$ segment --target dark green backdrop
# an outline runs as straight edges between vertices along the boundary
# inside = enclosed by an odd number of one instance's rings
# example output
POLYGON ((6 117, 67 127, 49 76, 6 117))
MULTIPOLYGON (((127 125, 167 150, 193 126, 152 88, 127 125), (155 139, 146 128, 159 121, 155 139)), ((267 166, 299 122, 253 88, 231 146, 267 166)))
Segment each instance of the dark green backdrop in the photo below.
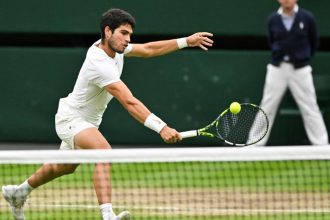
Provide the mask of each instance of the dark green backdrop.
MULTIPOLYGON (((176 34, 189 33, 203 29, 221 35, 264 35, 265 29, 266 18, 270 12, 277 9, 278 5, 277 0, 251 0, 247 1, 237 0, 205 0, 201 1, 193 0, 168 0, 164 1, 156 0, 98 0, 92 1, 70 0, 59 0, 55 1, 35 0, 26 1, 22 0, 15 1, 7 0, 1 0, 0 5, 0 33, 11 32, 18 32, 29 33, 33 32, 46 33, 93 33, 98 32, 98 23, 101 13, 112 7, 117 7, 122 8, 130 12, 136 17, 137 23, 136 34, 176 34)), ((300 5, 312 11, 317 18, 320 30, 322 36, 330 36, 330 27, 328 10, 330 7, 330 1, 326 0, 304 0, 299 2, 300 5)))
MULTIPOLYGON (((211 50, 207 52, 190 49, 186 49, 176 53, 161 57, 149 59, 127 58, 122 79, 137 97, 170 125, 180 130, 197 128, 206 124, 233 101, 259 103, 261 98, 266 67, 269 57, 269 51, 211 50)), ((119 7, 130 11, 136 18, 138 23, 135 33, 141 36, 158 35, 184 35, 201 30, 211 31, 217 35, 248 36, 264 36, 266 31, 265 26, 266 18, 270 12, 278 7, 277 1, 254 0, 250 1, 218 1, 210 0, 201 2, 184 0, 157 1, 153 0, 127 1, 122 0, 85 2, 76 0, 66 1, 28 1, 6 1, 0 1, 0 34, 46 34, 50 33, 63 34, 97 34, 100 14, 110 7, 119 7)), ((72 89, 81 65, 84 59, 87 48, 28 47, 2 46, 0 50, 1 70, 0 79, 1 85, 0 142, 60 142, 54 130, 54 118, 59 98, 66 96, 72 89)), ((158 135, 139 124, 114 99, 105 115, 101 129, 112 144, 122 144, 139 145, 143 144, 158 145, 163 144, 158 135)), ((270 140, 271 145, 294 144, 308 144, 300 115, 291 97, 287 95, 281 106, 270 140)), ((315 80, 320 105, 327 123, 330 122, 328 106, 329 100, 330 52, 319 52, 313 61, 315 80)), ((330 29, 327 10, 330 6, 330 2, 325 0, 313 1, 301 1, 300 5, 314 12, 318 20, 321 36, 326 37, 330 36, 330 29)), ((201 138, 183 141, 182 145, 203 144, 217 145, 221 143, 201 138)))

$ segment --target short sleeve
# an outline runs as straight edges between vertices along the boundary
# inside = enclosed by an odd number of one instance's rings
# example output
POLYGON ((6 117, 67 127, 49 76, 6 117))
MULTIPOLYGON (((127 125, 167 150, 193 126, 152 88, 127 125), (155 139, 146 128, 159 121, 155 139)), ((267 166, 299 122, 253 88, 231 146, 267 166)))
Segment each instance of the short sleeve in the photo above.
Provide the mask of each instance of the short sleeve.
POLYGON ((83 71, 87 73, 88 81, 93 84, 101 88, 105 86, 122 80, 120 78, 123 64, 123 54, 116 54, 116 57, 114 58, 109 57, 103 50, 94 45, 87 51, 86 61, 83 66, 83 71))
POLYGON ((102 88, 107 85, 120 81, 121 81, 119 72, 115 65, 113 64, 111 60, 96 60, 95 62, 94 60, 95 70, 92 74, 91 79, 92 82, 99 87, 102 88))

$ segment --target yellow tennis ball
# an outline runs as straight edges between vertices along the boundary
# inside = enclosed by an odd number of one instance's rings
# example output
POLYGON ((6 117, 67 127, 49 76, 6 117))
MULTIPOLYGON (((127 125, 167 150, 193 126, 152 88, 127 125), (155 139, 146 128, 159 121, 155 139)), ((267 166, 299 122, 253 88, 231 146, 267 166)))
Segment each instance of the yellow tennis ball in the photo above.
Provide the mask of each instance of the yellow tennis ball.
POLYGON ((232 104, 231 102, 230 108, 230 112, 234 114, 238 114, 241 110, 241 105, 237 102, 233 102, 232 104))

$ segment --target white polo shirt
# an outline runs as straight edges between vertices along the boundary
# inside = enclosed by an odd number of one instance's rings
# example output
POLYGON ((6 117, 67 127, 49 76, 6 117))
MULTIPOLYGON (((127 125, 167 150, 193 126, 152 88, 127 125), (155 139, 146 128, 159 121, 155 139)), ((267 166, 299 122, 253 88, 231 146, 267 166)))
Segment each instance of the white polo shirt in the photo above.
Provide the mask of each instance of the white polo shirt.
POLYGON ((105 88, 105 86, 119 81, 122 73, 124 61, 124 54, 129 53, 132 49, 131 43, 125 50, 123 54, 116 53, 114 58, 109 57, 102 49, 97 46, 101 41, 100 39, 89 48, 84 62, 81 68, 73 90, 66 98, 61 98, 59 106, 58 113, 63 115, 64 114, 80 116, 96 126, 98 126, 101 122, 103 114, 108 104, 113 97, 105 88))

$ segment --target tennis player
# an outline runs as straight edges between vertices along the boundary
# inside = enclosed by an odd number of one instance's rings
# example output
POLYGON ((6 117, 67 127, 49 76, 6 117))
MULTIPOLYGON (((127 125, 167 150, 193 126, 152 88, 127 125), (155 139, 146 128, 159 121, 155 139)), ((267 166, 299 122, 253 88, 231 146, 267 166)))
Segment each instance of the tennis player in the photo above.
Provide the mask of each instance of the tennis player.
MULTIPOLYGON (((167 54, 186 47, 199 47, 205 51, 214 44, 210 38, 213 34, 206 32, 200 32, 184 38, 152 42, 141 44, 130 44, 131 38, 135 24, 135 19, 128 13, 120 9, 111 9, 102 15, 100 26, 101 30, 101 39, 95 42, 89 49, 73 90, 66 98, 60 99, 57 113, 55 117, 56 131, 62 141, 60 149, 64 150, 81 149, 99 149, 110 150, 111 146, 99 130, 99 126, 102 120, 102 116, 110 101, 114 96, 132 116, 142 124, 160 134, 161 138, 167 143, 174 143, 180 141, 181 137, 179 133, 154 114, 140 101, 136 98, 121 79, 124 61, 124 55, 128 57, 153 57, 167 54)), ((23 206, 29 193, 34 189, 60 176, 73 173, 78 165, 58 164, 45 164, 20 185, 8 185, 2 187, 2 193, 10 205, 15 219, 24 220, 23 206)), ((95 164, 93 181, 103 220, 112 220, 126 217, 130 214, 125 211, 116 216, 112 209, 111 196, 110 164, 95 164)))

